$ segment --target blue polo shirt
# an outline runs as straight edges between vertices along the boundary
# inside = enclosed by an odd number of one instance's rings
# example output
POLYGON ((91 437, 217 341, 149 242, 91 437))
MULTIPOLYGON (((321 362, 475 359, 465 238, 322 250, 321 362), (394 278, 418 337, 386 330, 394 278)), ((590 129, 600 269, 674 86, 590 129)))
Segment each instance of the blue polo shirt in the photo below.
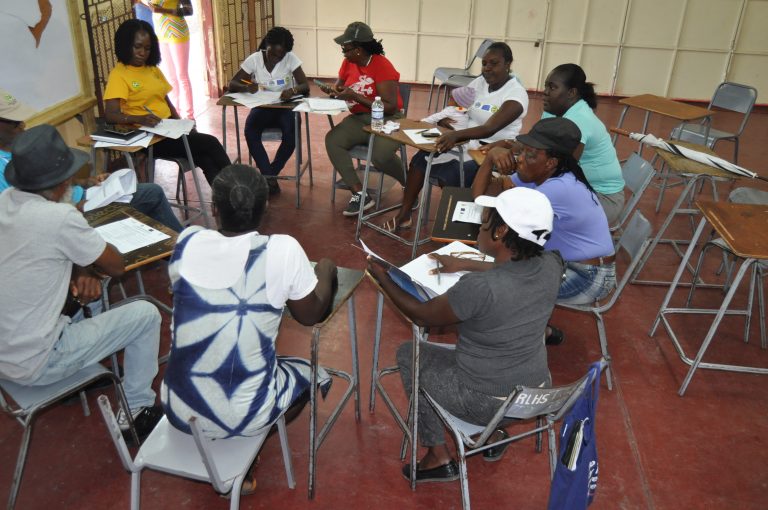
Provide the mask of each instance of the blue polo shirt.
MULTIPOLYGON (((586 102, 582 99, 570 107, 563 117, 573 121, 582 132, 581 143, 585 146, 579 162, 591 186, 599 193, 606 195, 621 192, 625 186, 615 148, 605 126, 586 102)), ((555 117, 551 113, 544 112, 541 119, 555 117)))
MULTIPOLYGON (((5 169, 11 158, 11 153, 0 149, 0 193, 11 187, 5 177, 5 169)), ((82 200, 84 193, 84 189, 76 184, 73 188, 73 201, 75 204, 82 200)))

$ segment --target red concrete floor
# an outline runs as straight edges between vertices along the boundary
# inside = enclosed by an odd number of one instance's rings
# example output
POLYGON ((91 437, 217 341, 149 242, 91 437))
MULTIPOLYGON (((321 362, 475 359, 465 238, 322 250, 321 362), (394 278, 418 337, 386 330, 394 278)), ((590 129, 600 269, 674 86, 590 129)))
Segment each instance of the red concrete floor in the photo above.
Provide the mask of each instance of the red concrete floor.
MULTIPOLYGON (((647 333, 665 293, 665 288, 631 285, 605 320, 614 364, 614 389, 601 388, 597 426, 600 474, 594 509, 766 508, 768 436, 766 377, 699 370, 683 399, 676 392, 687 370, 662 330, 652 339, 647 333)), ((375 303, 374 287, 363 281, 356 294, 364 414, 358 424, 349 405, 319 452, 315 501, 307 501, 307 412, 287 427, 298 484, 294 491, 286 487, 278 441, 270 438, 263 450, 256 474, 259 490, 241 501, 241 508, 335 509, 340 508, 461 508, 459 483, 422 485, 413 493, 400 474, 400 433, 379 398, 375 414, 367 411, 375 303)), ((17 505, 21 509, 129 507, 129 476, 121 466, 96 407, 96 392, 89 395, 93 415, 84 418, 79 405, 57 406, 39 416, 17 505)), ((335 205, 330 204, 330 169, 323 143, 328 121, 320 116, 311 119, 315 187, 310 188, 306 177, 302 184, 302 208, 294 208, 294 191, 287 182, 281 195, 272 201, 262 232, 289 233, 299 240, 312 260, 329 256, 341 266, 364 268, 363 256, 349 246, 354 236, 354 222, 340 214, 349 196, 341 191, 335 205)), ((532 440, 511 445, 501 463, 489 464, 476 457, 469 460, 472 506, 477 509, 506 507, 544 509, 549 489, 546 454, 535 454, 532 440)), ((566 344, 549 349, 549 364, 556 385, 579 378, 600 353, 593 319, 587 316, 557 309, 552 320, 566 331, 566 344)), ((228 504, 207 485, 146 471, 142 481, 144 509, 193 509, 228 508, 228 504)), ((768 366, 765 353, 759 346, 756 318, 749 344, 742 343, 742 319, 727 318, 706 358, 768 366)), ((742 141, 741 164, 766 174, 768 115, 762 109, 753 114, 742 141)), ((350 360, 346 314, 340 312, 322 335, 321 363, 349 370, 350 360)), ((7 497, 22 429, 4 414, 0 419, 0 502, 7 497)), ((411 334, 409 328, 391 309, 385 308, 381 363, 391 364, 396 347, 411 334)), ((280 352, 308 356, 310 331, 286 319, 279 340, 280 352)), ((696 350, 711 319, 682 318, 674 321, 689 352, 696 350)), ((372 248, 394 261, 406 261, 410 249, 367 230, 362 237, 372 248)), ((159 264, 145 274, 152 293, 169 302, 164 265, 159 264)), ((652 272, 671 278, 678 261, 664 248, 654 254, 652 272)), ((199 130, 220 135, 220 110, 210 101, 208 110, 198 116, 199 130)), ((651 187, 640 208, 658 226, 678 191, 670 193, 659 216, 652 211, 658 191, 651 187)), ((615 125, 620 110, 614 99, 601 99, 598 113, 607 125, 615 125)), ((413 91, 411 117, 418 118, 425 114, 426 88, 418 87, 413 91)), ((654 116, 648 130, 659 135, 668 134, 674 123, 654 116)), ((396 376, 385 383, 401 408, 407 402, 396 376)), ((717 305, 723 294, 710 290, 697 293, 697 303, 717 305)), ((541 101, 534 96, 524 130, 528 130, 541 112, 541 101)), ((325 417, 343 389, 337 383, 320 409, 325 417)), ((171 194, 174 169, 162 166, 160 173, 171 194)), ((625 125, 640 130, 641 114, 632 111, 625 125)), ((617 147, 622 158, 635 146, 623 138, 617 147)), ((452 341, 452 331, 432 333, 434 339, 452 341)), ((679 219, 674 230, 689 234, 687 222, 679 219)), ((168 349, 168 320, 164 324, 162 350, 168 349)), ((228 130, 230 153, 234 154, 233 125, 228 130)), ((730 157, 731 146, 723 142, 719 151, 730 157)), ((399 192, 393 189, 385 198, 396 202, 399 192)), ((716 264, 714 256, 706 268, 710 275, 716 264)))

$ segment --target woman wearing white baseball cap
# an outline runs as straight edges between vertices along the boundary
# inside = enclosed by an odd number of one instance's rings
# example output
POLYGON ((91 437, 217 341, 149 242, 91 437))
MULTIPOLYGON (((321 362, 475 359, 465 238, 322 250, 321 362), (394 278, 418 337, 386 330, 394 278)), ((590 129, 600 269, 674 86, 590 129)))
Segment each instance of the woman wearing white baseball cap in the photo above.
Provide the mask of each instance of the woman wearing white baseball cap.
MULTIPOLYGON (((418 301, 395 284, 384 268, 369 259, 368 270, 379 282, 381 287, 401 311, 420 326, 443 326, 457 324, 458 338, 455 351, 433 343, 422 343, 420 354, 420 385, 443 407, 461 419, 476 424, 488 423, 503 403, 503 399, 518 385, 543 386, 551 382, 543 336, 557 296, 563 271, 563 262, 558 253, 543 249, 552 231, 553 210, 546 196, 535 190, 516 187, 496 197, 485 196, 476 198, 477 203, 486 207, 478 239, 479 250, 495 258, 488 271, 467 273, 444 294, 424 303, 418 301)), ((418 432, 420 443, 429 450, 419 462, 416 473, 417 482, 451 481, 459 477, 458 467, 446 445, 443 425, 429 403, 420 394, 418 432)), ((399 346, 397 357, 405 392, 411 394, 411 343, 399 346)), ((485 461, 498 461, 507 445, 484 452, 485 461)), ((506 431, 499 429, 494 440, 506 437, 506 431)), ((404 466, 403 475, 410 478, 410 466, 404 466)), ((444 257, 435 257, 440 263, 444 257)))

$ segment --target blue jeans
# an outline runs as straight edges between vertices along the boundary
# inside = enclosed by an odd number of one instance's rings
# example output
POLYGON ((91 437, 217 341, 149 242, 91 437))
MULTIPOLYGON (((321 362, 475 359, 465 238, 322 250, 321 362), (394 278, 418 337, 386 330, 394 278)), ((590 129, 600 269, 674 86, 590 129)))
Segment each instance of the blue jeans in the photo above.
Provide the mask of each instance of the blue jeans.
POLYGON ((124 349, 124 380, 123 384, 129 407, 134 411, 141 407, 155 405, 155 393, 152 389, 152 383, 158 371, 157 361, 160 335, 161 317, 156 307, 147 301, 136 301, 94 316, 91 320, 76 316, 72 323, 65 326, 38 378, 29 385, 45 385, 54 383, 104 359, 116 352, 124 349))
POLYGON ((177 232, 183 231, 183 227, 175 215, 164 193, 164 191, 159 185, 151 183, 138 183, 137 188, 130 203, 131 206, 140 212, 156 220, 177 232))
POLYGON ((253 108, 248 115, 245 125, 244 132, 249 151, 259 171, 265 176, 275 176, 279 174, 295 150, 295 113, 289 110, 272 108, 253 108), (263 131, 268 128, 280 128, 282 139, 274 158, 271 163, 261 140, 263 131))
POLYGON ((574 262, 566 262, 565 277, 559 288, 557 303, 564 304, 591 304, 607 296, 616 285, 616 274, 615 263, 600 265, 587 265, 574 262))

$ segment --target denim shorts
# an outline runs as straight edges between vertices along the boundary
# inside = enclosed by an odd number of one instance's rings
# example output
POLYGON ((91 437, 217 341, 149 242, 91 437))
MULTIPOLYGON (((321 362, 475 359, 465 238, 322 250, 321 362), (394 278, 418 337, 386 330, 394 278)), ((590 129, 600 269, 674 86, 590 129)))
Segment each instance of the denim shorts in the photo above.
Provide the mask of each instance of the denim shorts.
POLYGON ((564 277, 559 289, 557 303, 566 304, 591 304, 606 297, 616 285, 616 274, 615 263, 600 265, 588 265, 575 262, 566 262, 564 277))

